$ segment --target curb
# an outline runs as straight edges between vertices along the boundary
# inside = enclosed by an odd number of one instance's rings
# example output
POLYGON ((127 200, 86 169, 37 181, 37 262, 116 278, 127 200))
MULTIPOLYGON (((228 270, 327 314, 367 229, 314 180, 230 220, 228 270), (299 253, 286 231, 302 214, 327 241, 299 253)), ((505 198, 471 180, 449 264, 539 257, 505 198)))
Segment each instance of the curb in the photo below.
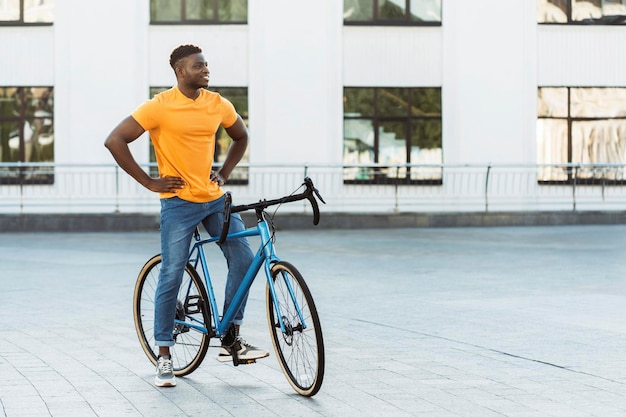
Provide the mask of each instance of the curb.
MULTIPOLYGON (((313 226, 311 214, 278 214, 274 220, 276 228, 282 230, 317 229, 367 229, 390 228, 439 227, 484 227, 507 226, 537 226, 626 224, 626 211, 604 212, 532 212, 410 213, 378 214, 348 213, 322 213, 319 225, 313 226)), ((160 214, 128 213, 112 213, 109 214, 0 214, 0 232, 85 232, 158 231, 160 214)), ((243 212, 242 216, 247 225, 255 224, 254 214, 243 212)))

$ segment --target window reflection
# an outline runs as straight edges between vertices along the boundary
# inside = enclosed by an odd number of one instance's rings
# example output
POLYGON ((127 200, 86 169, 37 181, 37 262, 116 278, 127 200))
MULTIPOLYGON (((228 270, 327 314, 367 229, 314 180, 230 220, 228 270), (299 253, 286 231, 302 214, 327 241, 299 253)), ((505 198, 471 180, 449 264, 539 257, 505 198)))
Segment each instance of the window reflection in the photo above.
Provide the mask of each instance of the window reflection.
POLYGON ((571 107, 572 117, 586 117, 590 118, 607 117, 626 117, 626 88, 571 88, 571 107))
POLYGON ((5 162, 53 162, 53 153, 54 132, 53 125, 53 87, 6 87, 0 89, 0 161, 5 162))
POLYGON ((441 167, 419 167, 414 165, 437 165, 442 163, 441 88, 365 88, 345 87, 344 92, 344 147, 343 160, 345 165, 344 172, 344 181, 352 182, 369 181, 382 183, 400 180, 405 182, 432 180, 441 182, 441 167), (350 166, 357 164, 377 164, 377 167, 360 167, 350 166), (404 164, 413 164, 411 166, 396 167, 404 164))
POLYGON ((29 23, 52 23, 54 19, 54 0, 24 0, 24 22, 29 23))
POLYGON ((14 22, 18 24, 52 23, 54 19, 54 0, 0 0, 0 21, 7 22, 14 22))
POLYGON ((0 21, 20 21, 20 0, 5 0, 0 2, 0 21))
POLYGON ((626 4, 621 0, 574 0, 572 7, 572 20, 577 21, 600 20, 604 19, 609 21, 611 17, 626 15, 626 4))
POLYGON ((441 22, 441 0, 411 0, 410 5, 411 19, 416 21, 433 22, 441 22))
POLYGON ((150 0, 151 23, 188 24, 225 23, 247 23, 247 0, 150 0))
POLYGON ((349 21, 372 21, 374 17, 374 0, 344 0, 344 20, 349 21))
POLYGON ((406 2, 403 0, 378 0, 378 15, 381 20, 404 20, 407 13, 405 8, 406 2))
MULTIPOLYGON (((540 88, 538 94, 539 107, 537 129, 538 164, 626 164, 626 88, 589 88, 573 87, 571 88, 540 88)), ((593 168, 586 168, 576 171, 576 177, 580 179, 614 180, 625 178, 621 169, 611 167, 593 168)), ((563 181, 569 179, 570 172, 564 168, 545 167, 540 170, 539 181, 563 181)))
POLYGON ((626 0, 538 0, 538 23, 559 23, 592 24, 604 25, 621 24, 626 24, 626 0))
MULTIPOLYGON (((344 143, 343 158, 344 164, 350 165, 353 164, 370 164, 375 162, 375 138, 373 121, 366 119, 348 119, 344 121, 344 143)), ((360 167, 349 167, 344 170, 344 180, 354 179, 359 180, 373 180, 373 175, 369 169, 360 167)))
MULTIPOLYGON (((54 162, 53 87, 0 87, 0 161, 12 163, 19 162, 54 162)), ((26 171, 24 168, 6 168, 0 171, 0 183, 7 184, 14 184, 28 182, 49 182, 51 178, 51 168, 44 167, 26 171)))
POLYGON ((538 0, 538 23, 568 23, 568 16, 569 0, 538 0))
POLYGON ((567 120, 544 119, 539 119, 537 123, 537 161, 540 166, 538 176, 538 181, 566 181, 568 178, 567 171, 561 167, 547 166, 542 166, 545 164, 568 164, 568 150, 569 146, 568 137, 568 124, 567 120))
POLYGON ((218 0, 218 13, 217 20, 223 22, 247 22, 247 0, 218 0))
POLYGON ((150 7, 151 17, 151 21, 166 22, 174 22, 182 20, 182 13, 181 0, 151 0, 150 7))
POLYGON ((538 92, 538 115, 541 117, 568 117, 568 88, 540 88, 538 92))
POLYGON ((344 22, 349 23, 393 25, 400 24, 414 25, 423 24, 441 24, 441 0, 344 0, 344 22))

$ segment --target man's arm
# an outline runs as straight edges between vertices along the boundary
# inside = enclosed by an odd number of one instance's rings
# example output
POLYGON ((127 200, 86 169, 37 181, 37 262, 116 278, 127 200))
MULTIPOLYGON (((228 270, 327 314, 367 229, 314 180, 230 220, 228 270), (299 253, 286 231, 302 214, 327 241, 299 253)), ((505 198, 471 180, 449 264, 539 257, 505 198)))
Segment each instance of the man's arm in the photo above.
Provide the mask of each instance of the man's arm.
POLYGON ((120 167, 135 179, 139 183, 150 190, 156 192, 173 192, 184 187, 184 181, 179 177, 152 178, 140 167, 131 154, 128 144, 135 140, 144 133, 144 129, 139 124, 132 116, 128 116, 117 125, 109 135, 105 141, 104 145, 109 150, 120 167))
POLYGON ((229 148, 224 162, 218 174, 223 180, 225 182, 229 177, 235 167, 243 157, 248 146, 248 130, 242 118, 238 114, 237 121, 232 126, 226 129, 227 133, 233 140, 229 148))

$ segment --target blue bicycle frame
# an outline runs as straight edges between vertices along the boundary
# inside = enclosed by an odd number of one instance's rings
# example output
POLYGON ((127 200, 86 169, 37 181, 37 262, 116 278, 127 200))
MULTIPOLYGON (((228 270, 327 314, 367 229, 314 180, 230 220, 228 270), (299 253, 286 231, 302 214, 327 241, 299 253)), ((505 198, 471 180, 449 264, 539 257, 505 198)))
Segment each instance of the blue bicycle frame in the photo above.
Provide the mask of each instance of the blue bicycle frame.
MULTIPOLYGON (((271 273, 272 265, 280 261, 275 252, 268 224, 264 221, 258 221, 256 227, 251 227, 239 232, 228 234, 226 238, 234 238, 260 236, 261 243, 234 297, 227 310, 223 312, 223 316, 220 320, 219 312, 213 287, 211 281, 206 256, 202 245, 209 243, 217 242, 220 237, 214 237, 202 239, 198 233, 195 234, 195 242, 190 251, 189 262, 198 272, 198 264, 201 265, 212 314, 212 328, 208 329, 209 323, 202 323, 198 320, 192 319, 199 324, 194 324, 176 319, 175 323, 187 326, 211 336, 222 337, 227 331, 236 313, 242 304, 245 295, 249 290, 263 264, 272 299, 276 299, 274 284, 271 273)), ((300 307, 297 302, 291 283, 287 279, 286 284, 291 298, 295 306, 303 328, 307 327, 300 307)), ((277 313, 276 317, 283 317, 278 303, 273 303, 277 313)), ((286 332, 283 320, 278 320, 282 332, 286 332)))

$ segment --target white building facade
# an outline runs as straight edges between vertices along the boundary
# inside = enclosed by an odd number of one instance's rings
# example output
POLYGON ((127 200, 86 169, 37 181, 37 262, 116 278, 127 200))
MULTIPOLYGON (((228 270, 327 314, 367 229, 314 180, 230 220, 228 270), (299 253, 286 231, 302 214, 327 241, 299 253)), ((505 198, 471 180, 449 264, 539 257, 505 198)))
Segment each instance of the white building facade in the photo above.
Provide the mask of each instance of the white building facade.
MULTIPOLYGON (((0 26, 0 84, 5 102, 13 87, 53 88, 53 139, 38 141, 53 147, 52 157, 42 161, 60 165, 110 166, 114 162, 102 143, 112 128, 151 95, 151 88, 171 86, 176 81, 168 62, 170 52, 179 44, 192 43, 203 48, 211 73, 211 85, 219 88, 244 88, 247 93, 246 117, 251 137, 247 161, 250 172, 238 192, 251 198, 273 197, 292 190, 258 187, 253 180, 254 166, 301 166, 340 170, 338 176, 320 180, 339 203, 329 206, 334 210, 359 210, 358 201, 369 194, 377 200, 387 193, 413 196, 404 208, 395 203, 375 210, 484 210, 485 178, 473 179, 478 199, 450 200, 460 192, 450 189, 445 175, 457 166, 484 167, 504 165, 530 168, 535 196, 502 209, 542 210, 539 194, 569 193, 573 176, 549 170, 538 173, 537 164, 583 163, 626 164, 626 25, 605 19, 626 14, 626 1, 447 0, 351 1, 358 6, 375 5, 374 16, 386 6, 404 10, 416 21, 390 24, 373 19, 371 24, 351 21, 352 6, 339 0, 302 1, 286 0, 253 0, 234 2, 245 7, 245 23, 216 21, 202 24, 166 24, 155 22, 155 9, 161 2, 117 0, 102 2, 79 0, 36 1, 22 0, 21 24, 10 24, 10 1, 0 1, 0 19, 8 23, 0 26), (400 139, 391 119, 365 117, 347 110, 350 88, 388 96, 390 91, 429 91, 437 94, 438 108, 433 112, 414 112, 427 115, 433 135, 425 149, 415 137, 397 150, 384 144, 400 139), (576 140, 578 117, 572 112, 576 95, 595 94, 603 104, 612 100, 611 115, 600 114, 616 137, 611 157, 589 159, 589 153, 580 155, 577 143, 590 147, 584 136, 576 140), (399 169, 404 186, 398 192, 387 169, 375 165, 432 164, 426 171, 399 169), (562 116, 553 112, 541 113, 543 106, 553 103, 544 97, 563 98, 567 108, 562 116), (38 6, 46 24, 25 24, 31 2, 38 6), (348 164, 371 164, 374 168, 351 168, 367 172, 363 178, 346 171, 348 164), (351 128, 365 127, 365 136, 349 143, 351 128), (362 154, 350 155, 350 143, 366 146, 362 154), (562 121, 565 131, 557 140, 545 132, 557 130, 562 121), (559 121, 542 122, 542 116, 555 116, 559 121), (590 3, 587 21, 581 3, 590 3), (380 171, 387 181, 377 181, 380 171)), ((2 163, 35 162, 23 149, 7 158, 9 136, 4 138, 2 163)), ((131 144, 138 162, 151 162, 148 137, 131 144)), ((60 187, 60 176, 45 191, 48 200, 64 200, 69 189, 60 187)), ((15 184, 0 184, 5 203, 16 196, 15 184)), ((620 175, 606 176, 614 190, 623 195, 620 175)), ((408 132, 422 120, 401 119, 408 132)), ((626 209, 622 201, 611 208, 626 209)), ((515 187, 503 193, 519 194, 515 187)), ((20 131, 22 143, 29 132, 20 131)), ((157 206, 147 202, 148 211, 157 206)))

